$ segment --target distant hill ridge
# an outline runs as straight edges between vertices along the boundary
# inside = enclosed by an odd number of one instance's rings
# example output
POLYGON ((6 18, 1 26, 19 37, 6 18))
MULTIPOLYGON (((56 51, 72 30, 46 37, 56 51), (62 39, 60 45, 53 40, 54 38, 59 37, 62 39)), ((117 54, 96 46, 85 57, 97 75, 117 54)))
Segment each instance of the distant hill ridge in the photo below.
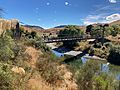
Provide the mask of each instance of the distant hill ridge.
POLYGON ((109 24, 112 25, 118 25, 116 24, 120 25, 120 20, 116 20, 118 21, 115 21, 109 24))
MULTIPOLYGON (((50 32, 56 33, 65 28, 67 25, 60 25, 53 28, 45 29, 44 28, 40 26, 30 25, 21 25, 21 27, 22 27, 26 30, 30 32, 33 31, 35 31, 41 33, 47 33, 45 32, 50 33, 52 33, 50 32)), ((0 22, 0 33, 4 31, 4 30, 8 30, 16 28, 16 24, 19 23, 19 20, 15 19, 8 20, 6 19, 2 19, 1 17, 0 22)), ((110 25, 120 25, 120 20, 118 20, 111 23, 107 23, 110 25)), ((76 25, 77 26, 82 30, 86 30, 86 26, 82 26, 76 25)), ((97 24, 92 24, 95 25, 99 25, 97 24)))
POLYGON ((37 29, 45 29, 43 27, 32 25, 24 25, 24 27, 32 28, 37 29))
MULTIPOLYGON (((53 28, 64 28, 69 25, 60 25, 53 28)), ((76 25, 74 25, 80 27, 82 26, 76 25)))

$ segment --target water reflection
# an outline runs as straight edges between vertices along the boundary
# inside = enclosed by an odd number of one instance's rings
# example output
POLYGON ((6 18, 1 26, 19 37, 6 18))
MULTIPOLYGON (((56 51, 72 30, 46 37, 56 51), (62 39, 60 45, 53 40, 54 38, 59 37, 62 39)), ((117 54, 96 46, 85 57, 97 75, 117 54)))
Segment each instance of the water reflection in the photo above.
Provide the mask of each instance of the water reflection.
POLYGON ((81 57, 82 63, 84 64, 89 60, 85 58, 86 57, 81 57))
POLYGON ((58 52, 54 50, 50 50, 58 57, 63 57, 65 55, 62 53, 58 52))
POLYGON ((101 64, 101 66, 100 67, 102 72, 108 73, 109 72, 109 68, 108 64, 101 64))
MULTIPOLYGON (((120 80, 120 73, 114 74, 116 73, 114 73, 110 70, 109 63, 104 64, 103 62, 101 65, 100 63, 100 68, 101 72, 108 73, 106 74, 111 74, 115 75, 116 79, 119 80, 120 80)), ((88 55, 84 53, 83 55, 83 53, 77 56, 66 59, 66 62, 64 63, 71 62, 78 59, 79 58, 82 62, 84 64, 90 59, 85 58, 86 55, 88 55)), ((61 53, 57 51, 53 50, 51 51, 58 57, 63 57, 64 55, 64 53, 61 53)))

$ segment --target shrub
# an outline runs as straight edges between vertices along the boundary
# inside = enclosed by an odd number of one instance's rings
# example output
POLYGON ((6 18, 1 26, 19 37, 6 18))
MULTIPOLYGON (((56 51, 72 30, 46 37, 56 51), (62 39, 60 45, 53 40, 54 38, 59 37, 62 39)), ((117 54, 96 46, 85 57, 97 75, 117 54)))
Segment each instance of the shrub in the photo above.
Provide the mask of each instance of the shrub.
POLYGON ((101 62, 92 60, 90 60, 88 61, 77 70, 76 71, 74 76, 75 76, 77 84, 78 84, 79 88, 79 90, 115 90, 115 88, 117 88, 116 90, 119 90, 118 87, 119 89, 118 85, 119 87, 118 82, 119 81, 115 79, 115 77, 110 74, 109 75, 100 71, 100 66, 101 62))
POLYGON ((13 80, 12 73, 11 75, 10 68, 8 67, 9 66, 1 63, 0 64, 0 90, 15 90, 13 89, 14 87, 14 86, 12 82, 13 80))
POLYGON ((97 72, 98 74, 99 69, 99 65, 98 64, 100 63, 93 61, 87 61, 89 62, 85 62, 87 63, 85 64, 79 69, 78 70, 75 75, 75 77, 77 81, 78 87, 79 85, 79 90, 93 90, 93 86, 92 88, 93 84, 92 79, 97 72))
POLYGON ((37 67, 39 72, 40 72, 41 75, 46 81, 47 82, 54 85, 58 79, 59 80, 62 79, 62 75, 59 74, 58 71, 57 67, 59 66, 58 62, 54 60, 54 57, 53 59, 49 57, 52 57, 49 55, 46 56, 45 54, 42 58, 41 56, 37 63, 37 67))
POLYGON ((32 30, 31 35, 33 39, 35 38, 37 33, 34 31, 33 32, 32 30))
POLYGON ((81 41, 80 43, 79 41, 79 46, 75 47, 75 50, 78 50, 83 51, 88 48, 90 47, 90 46, 89 42, 85 41, 81 41))
POLYGON ((114 64, 120 65, 120 46, 118 45, 114 46, 113 46, 110 51, 110 53, 108 57, 108 61, 114 64))
POLYGON ((94 86, 94 90, 120 90, 118 88, 119 88, 119 84, 117 79, 116 81, 115 78, 113 75, 107 75, 107 73, 102 73, 102 71, 99 75, 95 75, 93 78, 94 85, 92 86, 94 86), (116 88, 117 88, 117 89, 116 89, 116 88))
POLYGON ((0 38, 0 60, 9 60, 14 57, 14 54, 13 49, 15 45, 14 40, 9 36, 5 34, 6 35, 1 35, 0 38))
POLYGON ((94 47, 97 48, 101 48, 102 46, 103 45, 99 42, 100 43, 95 43, 94 47))

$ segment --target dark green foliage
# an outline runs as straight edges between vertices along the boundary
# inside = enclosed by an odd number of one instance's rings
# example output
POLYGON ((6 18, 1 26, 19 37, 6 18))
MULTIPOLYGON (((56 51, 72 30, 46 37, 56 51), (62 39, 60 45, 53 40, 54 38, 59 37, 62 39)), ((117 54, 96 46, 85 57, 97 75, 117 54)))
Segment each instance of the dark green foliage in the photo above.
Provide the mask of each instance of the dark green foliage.
POLYGON ((6 63, 6 65, 2 63, 0 63, 0 90, 14 90, 13 87, 14 86, 12 82, 13 82, 13 78, 9 67, 6 63))
POLYGON ((58 37, 76 37, 80 36, 84 34, 83 31, 81 31, 79 27, 73 25, 69 25, 65 27, 65 29, 60 31, 58 35, 58 37))
POLYGON ((88 25, 86 28, 86 33, 89 33, 93 30, 94 26, 92 25, 88 25))
POLYGON ((120 34, 120 26, 118 25, 114 25, 112 26, 113 30, 111 32, 112 37, 113 36, 117 36, 117 34, 120 34))
POLYGON ((110 53, 108 57, 108 61, 111 63, 115 64, 120 65, 120 46, 119 45, 117 46, 113 46, 110 51, 110 53))
POLYGON ((33 31, 31 33, 32 38, 34 39, 36 37, 36 33, 37 32, 33 31))
MULTIPOLYGON (((84 34, 84 32, 80 30, 80 28, 76 26, 72 25, 69 25, 65 27, 65 29, 60 31, 58 35, 58 37, 62 37, 60 38, 64 37, 68 38, 73 37, 78 37, 84 34)), ((68 46, 72 48, 73 47, 77 45, 77 41, 71 41, 73 42, 67 41, 63 42, 64 47, 65 46, 68 46)))
POLYGON ((99 42, 100 43, 95 43, 94 46, 96 48, 101 48, 102 46, 103 45, 99 42))
POLYGON ((98 26, 94 28, 90 33, 91 36, 96 38, 101 37, 102 37, 102 31, 100 26, 98 26))
POLYGON ((104 33, 104 36, 110 36, 108 35, 117 36, 118 33, 119 35, 120 31, 120 26, 118 25, 116 25, 110 26, 106 24, 104 25, 99 25, 93 28, 92 26, 85 27, 89 29, 87 30, 91 32, 89 33, 94 37, 102 37, 104 33), (92 31, 91 29, 92 27, 92 31), (103 33, 103 31, 104 31, 104 32, 103 33))

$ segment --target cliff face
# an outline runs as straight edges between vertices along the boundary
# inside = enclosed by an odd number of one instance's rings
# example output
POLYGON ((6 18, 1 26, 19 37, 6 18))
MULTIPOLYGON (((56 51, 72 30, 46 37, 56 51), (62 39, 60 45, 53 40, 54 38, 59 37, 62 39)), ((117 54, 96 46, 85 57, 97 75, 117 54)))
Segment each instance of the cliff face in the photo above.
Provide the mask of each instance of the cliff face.
POLYGON ((19 21, 15 19, 9 20, 4 19, 0 19, 0 34, 5 30, 9 30, 18 28, 16 27, 19 22, 19 21))

